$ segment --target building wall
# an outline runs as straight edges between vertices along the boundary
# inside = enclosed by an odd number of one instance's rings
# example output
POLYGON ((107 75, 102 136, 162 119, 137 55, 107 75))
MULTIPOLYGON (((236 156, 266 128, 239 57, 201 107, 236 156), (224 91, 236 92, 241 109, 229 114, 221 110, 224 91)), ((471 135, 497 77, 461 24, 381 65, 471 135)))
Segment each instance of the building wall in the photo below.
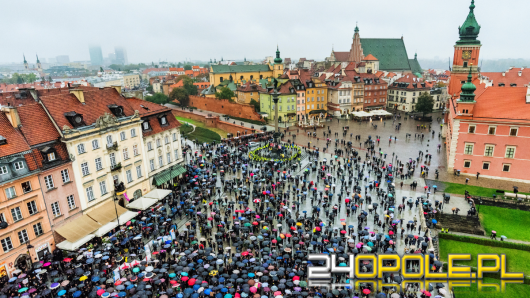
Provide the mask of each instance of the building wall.
POLYGON ((131 88, 140 84, 140 75, 138 74, 134 74, 130 75, 124 75, 123 77, 124 85, 122 86, 129 88, 131 88))
POLYGON ((351 85, 353 86, 352 93, 352 112, 355 111, 362 111, 364 106, 364 84, 362 83, 356 83, 351 85))
POLYGON ((258 91, 254 91, 250 92, 246 91, 245 92, 241 91, 236 91, 237 97, 237 102, 240 103, 249 104, 253 98, 256 102, 259 102, 260 100, 260 95, 258 91))
POLYGON ((43 190, 47 210, 52 229, 54 230, 68 222, 82 215, 81 208, 81 204, 79 199, 79 195, 77 191, 76 183, 71 162, 58 167, 44 171, 39 174, 39 180, 43 190), (45 177, 50 176, 51 174, 55 188, 50 190, 47 189, 45 181, 45 177), (60 216, 55 216, 52 209, 52 204, 56 202, 59 203, 60 216), (73 196, 75 207, 70 209, 68 202, 67 196, 73 196), (63 182, 61 171, 66 170, 68 174, 69 181, 63 182))
POLYGON ((297 90, 297 115, 299 115, 301 120, 301 116, 306 114, 306 106, 305 101, 306 103, 306 96, 305 98, 306 93, 305 90, 297 90))
POLYGON ((309 117, 313 117, 317 114, 310 114, 311 111, 318 110, 327 110, 327 86, 324 84, 315 82, 314 88, 306 88, 306 113, 309 117))
POLYGON ((489 177, 513 181, 528 182, 530 181, 527 170, 530 166, 530 151, 527 149, 530 144, 530 126, 514 125, 498 122, 485 122, 465 120, 460 120, 458 128, 458 139, 455 140, 456 146, 454 156, 454 169, 459 169, 464 174, 475 175, 479 171, 483 177, 489 177), (506 157, 507 148, 515 148, 514 158, 506 157), (486 156, 486 146, 493 146, 493 152, 492 156, 486 156), (465 152, 466 145, 473 145, 473 149, 471 155, 465 152), (517 128, 517 136, 511 136, 510 132, 510 128, 517 128), (489 134, 489 127, 495 127, 495 135, 489 134), (469 133, 469 127, 475 125, 475 133, 469 133), (510 165, 509 171, 503 171, 503 165, 510 165), (489 163, 489 169, 483 169, 483 163, 489 163), (470 162, 469 168, 464 165, 466 161, 470 162))
POLYGON ((248 81, 263 79, 269 77, 273 77, 273 69, 268 71, 254 72, 245 72, 221 73, 217 73, 209 72, 209 82, 215 86, 219 85, 222 80, 229 80, 231 75, 233 79, 233 82, 237 84, 241 84, 243 80, 248 81))
POLYGON ((220 100, 215 98, 211 98, 194 96, 189 96, 189 105, 198 109, 209 111, 213 111, 224 114, 234 117, 246 118, 252 120, 263 121, 260 115, 255 111, 253 106, 249 105, 234 103, 227 100, 220 100))
POLYGON ((375 84, 365 85, 364 96, 364 110, 369 109, 380 108, 385 109, 386 105, 387 97, 387 86, 384 82, 379 84, 375 84))
POLYGON ((10 238, 13 248, 7 252, 1 246, 0 263, 0 274, 2 274, 4 267, 7 271, 8 275, 16 269, 16 261, 19 256, 29 254, 32 263, 39 260, 37 256, 36 249, 48 248, 49 252, 53 251, 55 243, 53 239, 49 219, 48 221, 47 211, 37 174, 31 174, 27 176, 4 184, 0 186, 0 212, 5 217, 6 221, 9 225, 6 229, 0 231, 0 240, 10 238), (26 243, 19 242, 18 231, 26 230, 29 241, 34 248, 28 250, 26 243), (23 218, 15 222, 10 211, 19 206, 23 218), (6 197, 5 189, 14 186, 17 196, 11 200, 6 197), (28 181, 31 183, 31 192, 23 193, 21 183, 28 181), (31 216, 27 204, 34 201, 37 208, 37 212, 31 216), (36 236, 33 225, 40 224, 42 228, 42 235, 36 236))
MULTIPOLYGON (((288 114, 295 114, 297 105, 296 100, 296 94, 292 94, 284 95, 279 95, 278 108, 278 117, 281 117, 281 120, 284 121, 288 119, 292 120, 293 115, 288 116, 288 114)), ((268 119, 274 119, 275 115, 275 105, 272 99, 272 95, 265 93, 260 93, 260 107, 261 105, 260 111, 263 112, 268 113, 268 119)))
MULTIPOLYGON (((168 169, 172 166, 179 164, 183 162, 180 130, 179 127, 153 135, 144 138, 144 150, 146 158, 143 164, 146 164, 148 172, 149 182, 152 185, 154 175, 168 169), (154 170, 151 169, 150 164, 151 160, 153 160, 155 165, 154 170), (162 155, 163 165, 160 166, 158 158, 162 155), (171 157, 171 162, 168 163, 167 157, 167 153, 169 153, 171 157), (157 147, 156 139, 159 139, 161 146, 157 147), (167 135, 169 142, 165 144, 165 138, 167 135), (148 143, 152 144, 151 151, 148 147, 148 143), (176 134, 177 138, 174 141, 173 134, 176 134)), ((171 113, 167 116, 171 117, 171 113)))

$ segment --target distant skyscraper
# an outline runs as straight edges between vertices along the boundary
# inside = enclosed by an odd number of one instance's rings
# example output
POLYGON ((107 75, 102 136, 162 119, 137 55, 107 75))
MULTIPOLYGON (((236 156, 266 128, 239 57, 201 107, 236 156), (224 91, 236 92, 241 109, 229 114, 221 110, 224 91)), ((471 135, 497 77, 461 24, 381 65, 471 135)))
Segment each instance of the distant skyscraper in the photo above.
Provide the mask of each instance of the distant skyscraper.
POLYGON ((57 63, 64 64, 64 63, 68 63, 70 62, 69 57, 68 55, 61 55, 56 57, 57 63))
POLYGON ((119 64, 126 65, 128 64, 127 53, 124 47, 115 47, 115 64, 119 64))
POLYGON ((103 58, 102 51, 100 46, 90 46, 89 49, 91 64, 96 66, 98 65, 102 65, 103 63, 103 58))

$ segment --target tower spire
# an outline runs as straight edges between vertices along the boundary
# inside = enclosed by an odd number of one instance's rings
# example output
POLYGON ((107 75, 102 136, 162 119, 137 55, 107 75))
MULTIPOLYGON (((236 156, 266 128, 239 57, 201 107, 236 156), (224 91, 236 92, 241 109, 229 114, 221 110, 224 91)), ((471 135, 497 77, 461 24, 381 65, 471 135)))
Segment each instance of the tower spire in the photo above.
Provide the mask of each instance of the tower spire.
POLYGON ((25 54, 23 54, 24 62, 25 65, 27 62, 25 56, 25 54))

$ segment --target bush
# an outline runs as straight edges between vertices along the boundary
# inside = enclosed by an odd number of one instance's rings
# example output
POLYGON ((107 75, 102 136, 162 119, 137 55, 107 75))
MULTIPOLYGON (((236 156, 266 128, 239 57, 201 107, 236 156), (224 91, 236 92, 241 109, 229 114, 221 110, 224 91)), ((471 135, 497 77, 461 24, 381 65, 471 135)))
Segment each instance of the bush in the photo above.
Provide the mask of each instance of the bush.
MULTIPOLYGON (((264 121, 260 121, 254 120, 238 117, 234 117, 227 115, 225 116, 227 117, 228 117, 232 120, 236 120, 246 122, 253 124, 260 125, 264 125, 265 123, 264 121)), ((222 115, 224 116, 226 115, 222 115)))
POLYGON ((505 241, 495 240, 480 238, 466 236, 450 234, 446 233, 439 233, 438 237, 441 239, 453 240, 454 241, 466 242, 481 245, 504 248, 526 251, 530 252, 530 245, 519 243, 509 242, 505 241))

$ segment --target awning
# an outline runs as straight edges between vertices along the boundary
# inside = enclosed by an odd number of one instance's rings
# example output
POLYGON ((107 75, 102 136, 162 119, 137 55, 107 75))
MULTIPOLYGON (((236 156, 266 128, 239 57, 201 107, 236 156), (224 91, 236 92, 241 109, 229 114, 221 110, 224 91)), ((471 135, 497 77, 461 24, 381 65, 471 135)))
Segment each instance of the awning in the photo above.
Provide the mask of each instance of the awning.
POLYGON ((102 237, 103 236, 110 231, 118 226, 118 224, 116 221, 112 221, 104 225, 95 232, 93 234, 98 237, 102 237))
POLYGON ((56 245, 57 248, 70 251, 75 251, 81 247, 83 245, 96 236, 93 234, 88 234, 88 235, 73 243, 67 240, 57 244, 56 245))
POLYGON ((102 225, 95 221, 87 215, 84 215, 56 229, 55 231, 66 239, 70 242, 75 244, 78 241, 82 239, 88 235, 102 227, 102 225))
POLYGON ((138 212, 134 211, 127 211, 127 212, 119 216, 119 221, 120 225, 123 225, 128 221, 134 218, 138 215, 138 212))
POLYGON ((114 220, 119 216, 128 211, 124 208, 119 205, 119 204, 114 202, 112 198, 96 207, 86 214, 96 221, 102 225, 105 225, 110 222, 114 220))
POLYGON ((172 191, 171 190, 161 189, 155 189, 151 191, 143 196, 143 197, 155 199, 160 200, 164 198, 168 195, 172 193, 172 191))
POLYGON ((145 210, 156 203, 157 203, 157 200, 156 199, 152 199, 142 197, 138 199, 127 205, 126 206, 127 208, 141 210, 145 210))
POLYGON ((157 174, 153 177, 153 184, 158 186, 163 184, 172 179, 186 172, 186 169, 180 165, 177 166, 166 170, 165 170, 157 174))

